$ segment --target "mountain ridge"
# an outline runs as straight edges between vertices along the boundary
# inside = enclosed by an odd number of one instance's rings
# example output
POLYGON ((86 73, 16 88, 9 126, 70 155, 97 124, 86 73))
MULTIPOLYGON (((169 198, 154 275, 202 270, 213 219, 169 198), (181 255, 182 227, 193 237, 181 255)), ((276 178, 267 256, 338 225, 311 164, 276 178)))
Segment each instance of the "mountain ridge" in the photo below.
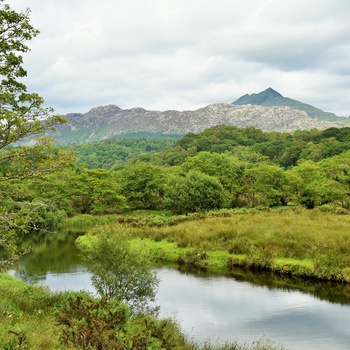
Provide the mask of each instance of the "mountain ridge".
POLYGON ((338 116, 333 113, 324 111, 309 104, 304 103, 284 96, 275 90, 270 87, 269 88, 259 93, 247 94, 242 96, 238 99, 231 103, 237 105, 244 105, 249 104, 265 106, 287 106, 292 108, 296 110, 304 111, 312 118, 329 121, 335 122, 344 123, 344 117, 338 116))
MULTIPOLYGON (((264 131, 274 131, 288 133, 292 133, 297 130, 305 130, 316 129, 321 130, 333 127, 339 128, 350 125, 350 118, 340 117, 295 100, 284 97, 271 87, 259 93, 243 95, 233 103, 221 103, 211 104, 195 110, 187 110, 183 111, 171 110, 161 111, 149 110, 139 107, 128 109, 123 109, 113 104, 95 107, 84 113, 71 113, 64 115, 70 122, 57 126, 57 131, 47 131, 46 136, 53 137, 61 144, 91 142, 130 134, 167 135, 176 135, 180 136, 190 133, 199 133, 208 128, 219 125, 235 126, 242 128, 253 126, 264 131)), ((24 140, 22 144, 34 144, 34 138, 24 140)))
POLYGON ((69 123, 57 126, 57 131, 49 134, 61 143, 82 143, 92 141, 97 141, 125 134, 145 132, 159 134, 184 135, 188 133, 199 133, 208 128, 218 125, 238 126, 242 128, 252 126, 265 131, 292 132, 299 130, 322 129, 333 127, 339 127, 343 125, 327 121, 322 121, 309 117, 306 112, 295 110, 286 106, 237 105, 224 103, 218 103, 206 106, 193 111, 178 111, 174 110, 160 111, 153 111, 138 107, 124 110, 115 105, 95 107, 86 113, 73 113, 65 115, 69 123))

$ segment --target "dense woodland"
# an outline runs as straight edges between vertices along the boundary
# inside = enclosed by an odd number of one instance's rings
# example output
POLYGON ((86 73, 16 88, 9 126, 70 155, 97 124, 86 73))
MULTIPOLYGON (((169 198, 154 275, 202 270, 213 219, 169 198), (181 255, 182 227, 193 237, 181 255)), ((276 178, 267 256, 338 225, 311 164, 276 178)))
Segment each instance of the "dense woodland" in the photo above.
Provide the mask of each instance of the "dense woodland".
MULTIPOLYGON (((27 228, 49 226, 61 218, 78 214, 94 214, 117 213, 129 209, 169 210, 176 213, 202 212, 215 209, 243 207, 264 207, 300 205, 310 209, 320 206, 325 210, 346 211, 350 206, 350 128, 304 131, 287 134, 264 132, 252 127, 242 129, 226 126, 216 126, 196 135, 190 133, 179 140, 155 138, 121 138, 80 145, 71 145, 60 152, 74 151, 77 157, 70 166, 35 178, 13 179, 1 183, 2 194, 11 193, 5 202, 8 210, 16 212, 21 209, 21 203, 32 203, 36 216, 31 215, 27 228), (45 205, 34 205, 39 201, 45 205)), ((2 172, 12 170, 1 167, 2 172)))

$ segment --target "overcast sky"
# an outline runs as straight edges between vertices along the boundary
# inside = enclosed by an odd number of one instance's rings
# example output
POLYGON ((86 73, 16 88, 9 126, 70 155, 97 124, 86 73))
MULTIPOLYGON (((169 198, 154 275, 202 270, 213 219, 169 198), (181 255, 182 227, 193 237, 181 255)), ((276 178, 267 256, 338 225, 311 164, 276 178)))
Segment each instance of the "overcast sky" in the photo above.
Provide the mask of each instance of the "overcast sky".
POLYGON ((15 11, 30 8, 32 24, 42 33, 29 44, 31 52, 25 56, 25 67, 29 73, 26 83, 30 91, 38 92, 58 113, 79 112, 85 113, 93 107, 109 104, 114 104, 124 109, 138 107, 155 110, 193 110, 212 103, 223 102, 231 103, 242 95, 256 93, 271 87, 286 96, 342 116, 350 116, 350 1, 342 0, 132 0, 5 0, 15 11))

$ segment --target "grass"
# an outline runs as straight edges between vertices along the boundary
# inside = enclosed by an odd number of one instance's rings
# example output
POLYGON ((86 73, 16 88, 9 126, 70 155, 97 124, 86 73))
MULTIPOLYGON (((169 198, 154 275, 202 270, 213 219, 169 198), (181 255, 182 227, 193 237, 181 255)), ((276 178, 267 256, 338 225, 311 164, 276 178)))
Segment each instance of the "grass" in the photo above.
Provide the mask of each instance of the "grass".
POLYGON ((63 225, 62 225, 64 229, 74 231, 81 231, 85 232, 89 229, 97 225, 102 225, 107 224, 116 220, 114 215, 110 215, 96 216, 88 214, 80 214, 82 215, 77 215, 73 217, 66 219, 63 225))
MULTIPOLYGON (((46 288, 27 284, 6 274, 0 274, 0 319, 0 348, 6 350, 24 349, 37 350, 47 349, 60 350, 78 349, 82 347, 61 343, 62 326, 58 326, 58 319, 55 312, 63 313, 67 319, 74 320, 74 312, 67 314, 63 307, 69 297, 80 294, 72 292, 52 293, 46 288)), ((159 339, 166 340, 174 350, 244 350, 283 349, 277 345, 270 340, 263 338, 252 344, 240 344, 236 342, 214 345, 208 343, 202 344, 193 343, 181 333, 179 325, 174 320, 163 320, 144 318, 130 319, 125 326, 126 335, 133 338, 135 342, 144 341, 147 330, 143 327, 148 327, 154 324, 165 325, 164 332, 159 334, 159 339)), ((85 327, 86 322, 81 323, 77 317, 76 326, 81 326, 86 332, 90 331, 85 327)), ((157 350, 164 348, 159 345, 155 345, 146 348, 157 350)), ((92 335, 97 339, 100 334, 103 339, 104 332, 99 332, 92 335)), ((102 318, 90 323, 98 326, 102 318)), ((132 344, 122 349, 130 349, 134 348, 132 344)), ((120 337, 124 336, 124 326, 120 337)), ((107 350, 113 348, 109 347, 102 347, 107 350)), ((99 347, 89 347, 96 350, 99 347)), ((153 344, 160 344, 154 340, 153 344)), ((107 314, 101 311, 101 315, 107 314)), ((152 327, 155 331, 159 329, 152 327)), ((117 326, 113 322, 113 327, 117 326)))
POLYGON ((58 300, 45 288, 32 286, 5 274, 0 274, 0 314, 2 315, 0 323, 0 349, 61 349, 59 342, 58 329, 55 325, 55 321, 53 315, 53 311, 58 300))
POLYGON ((151 226, 138 227, 133 225, 134 235, 143 240, 146 246, 158 261, 191 263, 192 260, 195 265, 213 270, 227 270, 233 267, 246 267, 259 270, 269 270, 284 275, 292 275, 315 279, 350 282, 350 216, 324 212, 317 210, 304 210, 300 208, 291 210, 244 213, 233 213, 229 216, 220 217, 209 217, 181 222, 175 225, 151 226), (200 260, 194 258, 200 254, 205 254, 207 258, 200 260))

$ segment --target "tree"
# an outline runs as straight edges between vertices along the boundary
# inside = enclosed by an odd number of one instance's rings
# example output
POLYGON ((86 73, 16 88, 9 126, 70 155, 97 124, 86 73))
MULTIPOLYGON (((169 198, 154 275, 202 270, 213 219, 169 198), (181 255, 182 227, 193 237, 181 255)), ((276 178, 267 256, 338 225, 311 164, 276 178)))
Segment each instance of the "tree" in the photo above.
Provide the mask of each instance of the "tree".
POLYGON ((126 198, 128 203, 132 208, 155 209, 162 204, 163 196, 163 189, 165 182, 165 176, 162 169, 160 167, 145 163, 140 162, 124 168, 120 173, 120 193, 126 198))
POLYGON ((267 162, 265 163, 253 164, 247 169, 246 169, 243 177, 244 187, 244 191, 246 196, 246 200, 249 206, 264 205, 270 206, 281 205, 281 204, 286 205, 288 201, 288 194, 289 190, 284 170, 278 166, 267 162))
MULTIPOLYGON (((23 59, 22 54, 30 50, 26 43, 40 33, 30 24, 29 11, 21 12, 13 11, 4 1, 0 0, 0 178, 1 182, 36 176, 52 171, 68 164, 73 158, 73 154, 60 151, 52 146, 52 140, 46 139, 40 139, 33 148, 23 146, 11 149, 12 145, 26 137, 39 134, 59 123, 63 123, 65 119, 60 116, 52 115, 53 109, 41 107, 44 101, 37 93, 29 93, 23 81, 27 73, 23 66, 23 59)), ((25 204, 8 206, 11 201, 11 193, 0 193, 0 244, 14 256, 16 251, 15 242, 16 233, 27 225, 21 213, 25 204)), ((0 270, 4 263, 3 259, 0 263, 0 270)), ((26 207, 27 212, 31 211, 26 207)))
POLYGON ((223 208, 227 201, 224 189, 220 182, 214 177, 202 173, 198 171, 189 171, 186 176, 174 175, 170 178, 165 190, 165 199, 167 207, 175 212, 182 213, 196 212, 223 208))
POLYGON ((28 136, 38 134, 65 120, 60 116, 52 116, 53 108, 43 108, 42 105, 45 100, 36 93, 29 93, 26 86, 21 80, 27 75, 27 71, 23 67, 23 59, 22 54, 30 50, 25 41, 29 41, 38 35, 39 31, 33 28, 30 23, 29 14, 29 10, 22 12, 15 12, 6 4, 0 0, 0 75, 1 79, 0 86, 0 149, 28 136))
POLYGON ((236 166, 236 164, 232 162, 232 156, 227 153, 221 154, 203 151, 192 157, 188 157, 185 161, 181 166, 181 169, 186 173, 192 170, 198 171, 217 178, 227 191, 231 192, 238 187, 238 180, 241 176, 242 172, 240 168, 236 166))
POLYGON ((323 160, 318 163, 322 170, 330 180, 336 181, 341 191, 341 195, 339 197, 340 202, 342 206, 348 209, 350 208, 350 151, 341 154, 337 156, 323 160))
POLYGON ((325 173, 319 163, 315 163, 311 161, 305 161, 290 170, 286 171, 286 175, 296 201, 309 209, 312 209, 320 205, 330 203, 339 200, 343 197, 343 192, 342 185, 338 182, 334 180, 325 173))
POLYGON ((115 213, 116 212, 125 206, 125 199, 122 195, 118 195, 118 186, 115 174, 115 172, 107 169, 95 169, 91 170, 87 169, 83 169, 71 179, 71 202, 73 207, 77 213, 90 214, 115 213))
POLYGON ((125 303, 129 305, 132 312, 135 313, 148 310, 148 301, 155 301, 155 296, 158 285, 158 280, 155 273, 151 269, 150 259, 145 251, 141 246, 137 247, 131 246, 130 241, 130 232, 123 226, 114 224, 98 227, 91 231, 88 237, 92 238, 92 244, 84 244, 84 237, 78 238, 78 245, 84 252, 83 257, 88 267, 93 274, 92 279, 93 284, 99 294, 103 297, 125 303))

